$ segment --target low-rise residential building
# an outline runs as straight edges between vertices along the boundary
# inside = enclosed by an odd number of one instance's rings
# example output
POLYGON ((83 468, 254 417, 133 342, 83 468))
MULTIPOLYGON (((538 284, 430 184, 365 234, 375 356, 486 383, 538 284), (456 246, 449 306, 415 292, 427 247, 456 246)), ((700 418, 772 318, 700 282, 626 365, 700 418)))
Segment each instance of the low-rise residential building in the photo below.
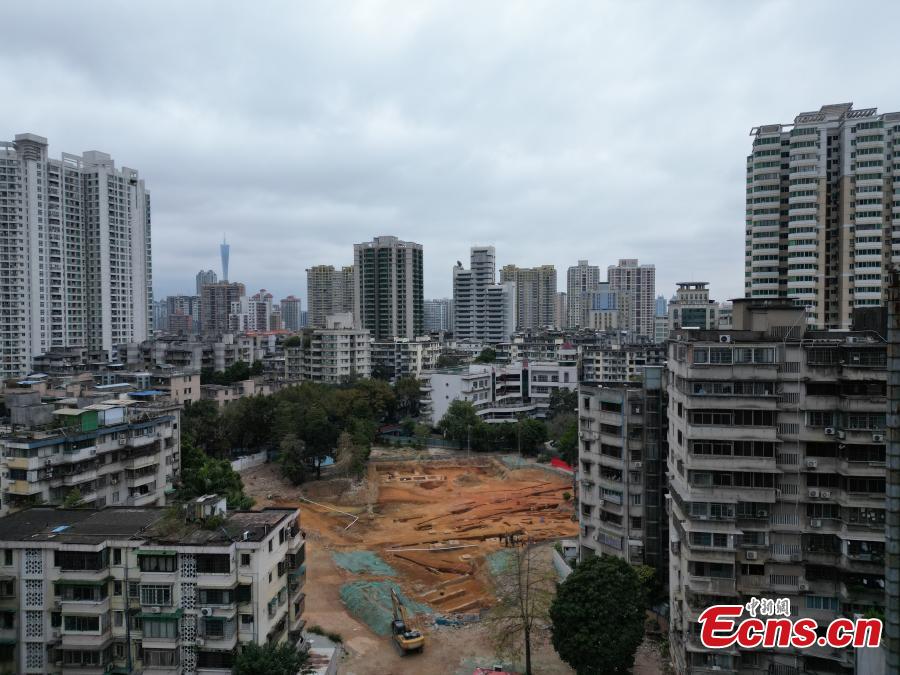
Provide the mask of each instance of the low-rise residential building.
POLYGON ((121 363, 128 368, 152 369, 165 367, 185 371, 199 371, 203 369, 222 371, 240 361, 250 364, 258 360, 262 360, 276 350, 276 336, 271 334, 265 335, 251 335, 227 333, 214 338, 195 339, 189 340, 174 338, 160 338, 139 343, 132 343, 118 346, 118 355, 121 363))
POLYGON ((665 502, 666 484, 666 411, 664 366, 649 366, 643 369, 639 382, 581 383, 578 396, 579 446, 578 477, 579 555, 581 559, 593 555, 614 555, 636 565, 645 564, 654 567, 660 579, 666 579, 668 572, 668 515, 665 502))
POLYGON ((698 615, 712 603, 743 604, 751 597, 789 598, 792 609, 824 626, 837 617, 883 611, 885 578, 886 412, 886 348, 883 331, 818 331, 810 329, 803 309, 784 298, 734 300, 732 330, 679 330, 668 344, 670 536, 670 647, 677 673, 707 673, 713 670, 748 675, 761 673, 816 674, 853 672, 854 650, 813 646, 807 649, 759 649, 749 652, 704 648, 699 638, 698 615))
POLYGON ((396 338, 385 340, 376 340, 371 342, 371 358, 373 372, 392 381, 408 377, 418 378, 424 370, 434 369, 441 354, 442 347, 440 342, 427 337, 420 337, 415 339, 403 338, 396 338))
POLYGON ((42 402, 40 393, 26 390, 21 392, 9 389, 4 393, 5 404, 10 413, 10 430, 0 436, 0 515, 37 503, 60 504, 74 495, 86 506, 124 505, 137 506, 164 504, 166 493, 172 491, 180 469, 180 405, 154 391, 134 392, 104 399, 64 399, 51 403, 42 402))
POLYGON ((221 408, 234 401, 251 396, 260 395, 268 395, 272 393, 272 387, 260 378, 252 378, 226 385, 214 384, 204 384, 199 387, 201 400, 212 401, 221 408))
POLYGON ((470 402, 485 422, 513 422, 520 416, 543 418, 548 410, 551 394, 558 389, 574 390, 577 386, 577 367, 576 363, 525 360, 505 365, 475 364, 456 368, 424 371, 421 376, 423 386, 422 415, 433 426, 437 426, 455 399, 470 402))
POLYGON ((371 376, 372 370, 371 348, 369 331, 352 327, 353 318, 350 313, 332 315, 326 318, 327 327, 303 331, 299 336, 299 344, 287 346, 284 350, 284 380, 288 382, 306 381, 330 384, 340 384, 356 378, 366 378, 371 376))
POLYGON ((33 507, 0 520, 0 563, 4 592, 0 598, 0 668, 11 672, 58 675, 126 672, 209 675, 229 672, 243 644, 301 643, 304 621, 305 543, 297 509, 266 509, 256 512, 224 512, 224 500, 211 495, 189 503, 183 516, 158 507, 114 507, 97 510, 33 507))
POLYGON ((639 382, 646 366, 657 366, 665 363, 665 347, 658 344, 628 345, 614 344, 610 346, 583 346, 581 355, 582 381, 589 382, 639 382))

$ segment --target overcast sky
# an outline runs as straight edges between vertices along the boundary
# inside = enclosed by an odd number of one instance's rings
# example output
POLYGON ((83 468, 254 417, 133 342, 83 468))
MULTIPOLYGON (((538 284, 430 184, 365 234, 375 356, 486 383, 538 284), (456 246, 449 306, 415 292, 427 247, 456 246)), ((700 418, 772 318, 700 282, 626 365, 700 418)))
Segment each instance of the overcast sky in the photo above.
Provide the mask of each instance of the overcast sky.
POLYGON ((231 245, 231 279, 245 282, 250 292, 265 286, 279 298, 291 292, 306 299, 307 266, 352 263, 352 244, 387 233, 425 245, 425 297, 450 295, 452 265, 474 244, 496 245, 498 264, 557 265, 559 290, 565 290, 565 269, 581 258, 604 267, 628 256, 657 266, 657 291, 671 296, 676 280, 709 280, 716 299, 743 293, 744 178, 752 125, 791 121, 797 113, 840 101, 891 112, 900 109, 895 50, 900 3, 794 2, 412 2, 245 2, 5 2, 0 10, 0 114, 6 139, 25 131, 49 137, 51 155, 94 149, 110 152, 118 164, 138 169, 151 189, 155 294, 193 292, 196 270, 219 267, 218 245, 225 232, 231 245))

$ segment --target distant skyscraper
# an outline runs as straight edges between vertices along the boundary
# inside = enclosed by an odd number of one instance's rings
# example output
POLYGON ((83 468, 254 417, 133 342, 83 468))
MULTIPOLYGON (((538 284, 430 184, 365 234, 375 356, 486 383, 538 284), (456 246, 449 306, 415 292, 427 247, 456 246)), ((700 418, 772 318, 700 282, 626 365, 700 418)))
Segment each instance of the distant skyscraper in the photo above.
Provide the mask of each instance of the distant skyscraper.
POLYGON ((509 340, 516 329, 517 308, 516 287, 515 282, 507 282, 489 285, 486 289, 485 302, 485 328, 481 341, 487 344, 495 344, 509 340))
POLYGON ((454 336, 459 340, 483 341, 487 332, 486 299, 487 288, 495 283, 496 268, 495 257, 495 250, 493 246, 475 246, 470 249, 470 269, 464 269, 460 261, 453 269, 453 326, 454 336))
POLYGON ((211 270, 206 271, 202 270, 196 274, 196 295, 198 296, 202 295, 202 286, 204 285, 217 283, 218 280, 215 271, 211 270))
POLYGON ((587 260, 579 260, 577 266, 569 267, 567 273, 567 323, 566 328, 583 327, 587 325, 587 313, 592 308, 593 298, 601 281, 599 266, 589 265, 587 260))
POLYGON ((281 317, 283 328, 290 331, 298 331, 301 327, 301 299, 291 295, 286 298, 282 299, 280 303, 281 317))
POLYGON ((230 330, 229 318, 232 313, 232 303, 240 304, 242 299, 246 302, 246 292, 244 284, 221 281, 217 283, 204 286, 200 304, 201 320, 201 329, 204 334, 213 335, 224 333, 230 330))
POLYGON ((226 241, 223 234, 223 242, 220 246, 220 251, 222 266, 222 282, 228 282, 230 245, 226 241))
POLYGON ((0 143, 0 214, 0 299, 0 378, 21 376, 31 370, 33 357, 58 348, 85 346, 93 359, 111 359, 117 345, 149 338, 153 321, 150 214, 150 196, 136 170, 125 167, 117 169, 109 154, 92 150, 79 155, 64 154, 60 160, 49 159, 47 139, 33 134, 18 134, 13 142, 0 143))
POLYGON ((453 301, 448 298, 439 299, 424 300, 424 329, 426 333, 441 332, 446 332, 452 330, 452 325, 453 301))
POLYGON ((620 259, 618 266, 609 266, 608 271, 610 290, 616 292, 620 316, 620 329, 627 330, 637 335, 641 335, 651 338, 655 338, 655 267, 651 265, 639 265, 637 259, 620 259))
POLYGON ((668 315, 667 309, 668 305, 667 301, 664 295, 658 295, 656 301, 656 316, 659 317, 668 315))
POLYGON ((354 319, 358 327, 369 330, 371 335, 376 339, 399 337, 413 338, 424 333, 423 290, 423 248, 421 244, 402 241, 393 236, 377 236, 373 241, 354 245, 354 319))
MULTIPOLYGON (((182 319, 177 322, 178 330, 182 330, 185 326, 189 326, 195 330, 199 327, 200 319, 200 296, 178 295, 165 298, 167 316, 177 315, 190 317, 190 324, 182 319)), ((171 323, 167 321, 165 327, 166 330, 172 330, 171 323)))
POLYGON ((333 314, 353 313, 353 265, 345 266, 337 270, 331 265, 318 265, 307 269, 307 302, 309 326, 322 328, 326 327, 326 316, 333 314))
POLYGON ((553 325, 557 329, 564 329, 568 327, 568 310, 567 293, 563 292, 556 292, 555 311, 555 320, 553 325))
POLYGON ((506 265, 500 271, 500 283, 511 282, 516 284, 517 330, 538 330, 556 325, 556 289, 557 283, 555 266, 545 265, 533 268, 520 268, 514 265, 506 265))
POLYGON ((746 160, 745 296, 755 298, 787 297, 807 308, 806 321, 814 327, 830 329, 850 329, 853 308, 884 305, 887 271, 898 256, 896 233, 900 220, 896 199, 896 152, 900 138, 900 111, 879 115, 876 108, 854 110, 851 103, 824 105, 817 111, 800 113, 791 124, 770 124, 752 128, 752 152, 746 160))

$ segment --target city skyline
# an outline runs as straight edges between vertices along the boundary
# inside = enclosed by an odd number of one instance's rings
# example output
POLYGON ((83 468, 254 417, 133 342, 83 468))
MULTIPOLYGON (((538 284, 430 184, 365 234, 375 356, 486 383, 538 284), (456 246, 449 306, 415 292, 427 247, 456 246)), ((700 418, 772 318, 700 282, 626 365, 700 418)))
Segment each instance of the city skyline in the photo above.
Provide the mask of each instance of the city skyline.
POLYGON ((495 245, 499 267, 553 264, 560 274, 584 257, 602 269, 624 257, 655 263, 658 287, 667 293, 678 281, 707 280, 718 300, 743 296, 742 259, 745 162, 752 125, 792 120, 796 112, 843 100, 891 111, 900 103, 879 69, 858 69, 837 51, 820 48, 865 33, 873 62, 888 62, 895 5, 882 4, 876 26, 836 3, 823 4, 812 17, 799 5, 772 3, 584 6, 578 10, 545 6, 476 8, 474 17, 449 4, 434 3, 406 13, 357 5, 342 13, 329 8, 281 8, 277 22, 260 8, 235 7, 219 18, 199 8, 182 8, 175 26, 155 7, 117 8, 9 5, 2 10, 8 25, 45 25, 45 41, 14 34, 0 48, 0 82, 19 95, 0 102, 9 137, 27 131, 51 138, 51 154, 97 149, 139 169, 153 189, 154 297, 190 292, 195 271, 220 268, 218 246, 225 231, 231 246, 230 276, 252 288, 269 288, 276 298, 303 294, 306 268, 318 264, 349 265, 353 243, 386 234, 424 245, 425 297, 450 297, 452 265, 474 245, 495 245), (818 66, 800 78, 773 78, 800 54, 815 54, 818 66), (217 24, 239 26, 241 50, 197 36, 216 34, 217 24), (128 54, 140 77, 117 78, 109 53, 128 54), (49 102, 66 96, 66 115, 49 102), (288 79, 280 63, 300 64, 288 79), (753 44, 754 59, 734 46, 753 44))

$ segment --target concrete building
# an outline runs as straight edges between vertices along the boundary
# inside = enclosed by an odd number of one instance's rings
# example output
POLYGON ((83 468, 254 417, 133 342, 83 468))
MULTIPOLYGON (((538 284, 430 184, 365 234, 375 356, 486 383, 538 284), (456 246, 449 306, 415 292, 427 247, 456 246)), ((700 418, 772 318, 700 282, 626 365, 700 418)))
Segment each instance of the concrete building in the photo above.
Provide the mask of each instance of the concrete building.
POLYGON ((668 344, 670 536, 670 647, 678 673, 706 673, 713 669, 747 675, 765 672, 814 674, 853 672, 854 651, 815 646, 801 650, 708 650, 699 641, 697 616, 713 603, 743 603, 748 596, 790 598, 792 610, 823 625, 840 616, 882 611, 885 595, 885 507, 886 349, 879 331, 850 332, 809 330, 803 310, 786 299, 745 299, 734 301, 733 330, 679 330, 668 344))
POLYGON ((240 303, 242 298, 246 299, 246 290, 244 284, 223 281, 217 283, 203 286, 202 290, 200 308, 201 322, 201 332, 206 335, 216 335, 230 332, 230 322, 229 318, 232 314, 232 304, 240 303))
POLYGON ((485 304, 485 321, 482 340, 484 344, 496 344, 509 340, 515 331, 517 317, 516 286, 514 282, 504 282, 486 287, 485 304))
POLYGON ((422 415, 431 426, 437 426, 454 400, 463 400, 472 403, 480 417, 488 423, 514 422, 521 415, 539 418, 546 416, 552 392, 559 389, 574 390, 577 386, 577 361, 529 361, 525 360, 503 365, 473 364, 467 366, 423 372, 421 376, 423 390, 422 415))
POLYGON ((218 279, 216 272, 213 270, 200 270, 196 276, 196 288, 195 295, 198 297, 202 295, 202 288, 203 286, 217 283, 218 279))
POLYGON ((496 254, 493 246, 473 246, 470 250, 470 268, 465 270, 459 260, 453 270, 453 287, 454 335, 457 339, 469 341, 483 341, 488 321, 487 312, 487 289, 496 283, 496 254))
POLYGON ((708 282, 692 282, 678 282, 675 296, 668 305, 669 330, 677 330, 682 328, 719 329, 719 304, 709 298, 708 282))
POLYGON ((423 288, 423 249, 421 244, 402 241, 393 236, 378 236, 373 241, 354 245, 354 307, 353 314, 356 327, 369 331, 373 338, 403 337, 414 338, 424 333, 423 288))
POLYGON ((413 340, 406 338, 393 338, 389 340, 371 341, 371 358, 373 375, 377 372, 382 376, 392 381, 403 378, 410 377, 416 378, 420 377, 423 371, 436 368, 443 347, 440 342, 424 335, 413 340))
POLYGON ((166 491, 172 491, 180 469, 180 405, 154 391, 134 392, 117 396, 113 393, 103 395, 104 389, 114 390, 115 386, 98 386, 92 399, 65 399, 57 406, 43 402, 37 392, 6 389, 5 403, 10 412, 10 430, 0 437, 0 494, 0 516, 35 503, 61 504, 75 490, 86 506, 164 504, 166 491))
POLYGON ((269 395, 273 392, 271 386, 263 382, 261 378, 251 378, 245 380, 226 385, 210 384, 204 384, 199 387, 201 400, 214 402, 219 408, 223 408, 230 403, 243 398, 260 395, 269 395))
POLYGON ((285 330, 296 332, 302 328, 301 305, 301 299, 292 295, 290 295, 280 301, 280 309, 282 325, 285 330))
POLYGON ((895 141, 900 138, 900 112, 878 114, 876 108, 854 110, 851 103, 822 106, 819 111, 799 113, 791 124, 769 124, 752 128, 752 153, 747 157, 745 275, 745 296, 756 298, 788 297, 808 310, 809 325, 822 328, 850 328, 853 308, 883 305, 886 291, 885 270, 900 259, 900 242, 894 242, 889 233, 900 224, 900 212, 893 208, 894 187, 891 154, 895 141))
POLYGON ((424 331, 427 333, 440 333, 451 332, 453 329, 453 300, 449 298, 424 300, 423 308, 424 314, 424 331))
MULTIPOLYGON (((132 343, 120 346, 118 350, 122 362, 126 367, 134 369, 172 369, 178 371, 199 372, 203 369, 222 371, 240 361, 250 364, 265 357, 275 351, 276 340, 274 335, 239 335, 227 333, 214 338, 188 340, 174 337, 160 338, 139 343, 132 343)), ((77 363, 74 357, 59 360, 71 365, 77 363)), ((80 365, 86 368, 87 362, 80 365)))
POLYGON ((150 196, 136 170, 125 167, 118 169, 109 154, 90 150, 79 156, 63 153, 59 160, 49 158, 47 139, 33 134, 17 134, 14 142, 0 142, 0 245, 0 315, 0 378, 18 377, 32 370, 32 358, 51 350, 72 347, 86 347, 96 359, 109 359, 116 343, 149 338, 152 332, 153 311, 150 221, 150 196))
POLYGON ((555 300, 555 317, 553 327, 558 330, 562 330, 568 327, 568 307, 567 294, 564 292, 557 292, 555 300))
POLYGON ((183 334, 187 335, 199 328, 201 319, 200 312, 200 296, 179 295, 165 297, 167 320, 164 327, 167 332, 177 332, 184 329, 187 324, 191 325, 189 330, 183 334), (173 322, 168 319, 174 316, 178 317, 173 322), (183 317, 189 317, 189 322, 183 317))
POLYGON ((619 321, 620 329, 653 339, 655 335, 654 321, 656 305, 655 282, 655 265, 639 265, 638 259, 620 259, 617 266, 609 266, 608 271, 609 290, 616 293, 620 317, 619 321))
POLYGON ((579 260, 577 266, 569 267, 567 273, 567 320, 565 324, 557 327, 564 328, 586 327, 588 323, 588 311, 593 308, 594 297, 600 288, 601 280, 599 266, 589 264, 587 260, 579 260))
POLYGON ((530 330, 534 331, 555 326, 556 321, 557 283, 555 266, 545 265, 533 268, 520 268, 514 265, 505 265, 500 272, 500 283, 512 282, 516 284, 516 308, 517 322, 516 327, 518 331, 530 330))
POLYGON ((341 384, 356 378, 369 378, 372 373, 372 365, 370 335, 368 331, 354 328, 352 317, 348 312, 343 315, 333 315, 326 318, 326 328, 304 330, 301 339, 301 344, 284 348, 285 366, 284 378, 288 381, 307 381, 330 384, 341 384))
POLYGON ((614 555, 636 565, 646 564, 653 567, 661 579, 667 578, 669 541, 666 502, 666 411, 664 366, 649 366, 642 371, 639 382, 583 383, 579 385, 579 447, 578 476, 579 559, 594 555, 614 555))
POLYGON ((165 331, 167 328, 167 308, 165 300, 153 300, 153 326, 155 331, 165 331))
POLYGON ((642 380, 644 370, 648 367, 665 365, 666 351, 664 346, 654 343, 635 345, 616 343, 609 345, 585 345, 581 351, 581 380, 588 382, 638 382, 642 380))
POLYGON ((589 298, 591 303, 587 310, 585 321, 582 327, 596 331, 607 332, 620 330, 621 322, 618 301, 618 294, 610 288, 610 282, 599 282, 596 291, 589 298))
POLYGON ((63 510, 38 506, 0 520, 0 537, 4 582, 11 592, 0 599, 4 645, 0 650, 1 667, 10 672, 51 674, 136 672, 214 675, 229 671, 243 644, 301 643, 304 623, 305 544, 297 509, 266 509, 254 512, 224 512, 224 500, 211 495, 186 504, 185 518, 174 518, 163 508, 145 507, 63 510))
POLYGON ((272 330, 273 295, 264 288, 259 291, 248 299, 246 330, 253 331, 267 331, 272 330))
POLYGON ((305 327, 318 328, 325 327, 325 320, 328 315, 354 311, 353 304, 354 285, 353 278, 353 266, 345 266, 337 270, 331 265, 319 265, 307 269, 307 308, 308 318, 305 327))

